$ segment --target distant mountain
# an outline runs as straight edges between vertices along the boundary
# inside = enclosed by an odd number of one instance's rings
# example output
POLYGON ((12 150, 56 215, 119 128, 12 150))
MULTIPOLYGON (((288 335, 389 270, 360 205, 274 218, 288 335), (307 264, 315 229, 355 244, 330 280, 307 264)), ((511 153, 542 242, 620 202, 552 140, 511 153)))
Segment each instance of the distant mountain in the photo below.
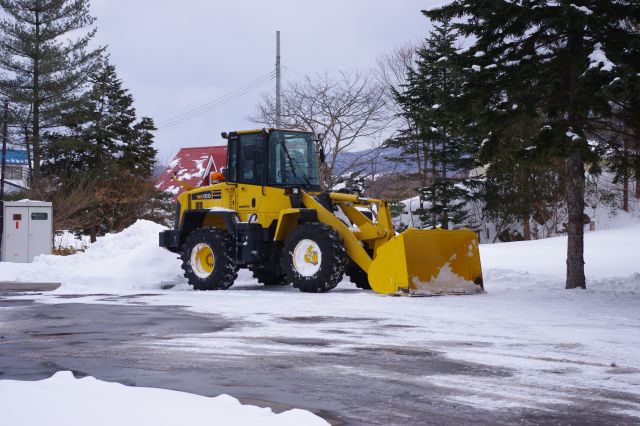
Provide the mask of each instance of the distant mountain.
POLYGON ((417 170, 416 160, 407 162, 393 161, 396 159, 403 157, 400 149, 394 148, 378 148, 359 151, 342 152, 338 154, 334 171, 334 175, 341 175, 351 172, 360 171, 364 174, 370 174, 372 173, 386 175, 396 173, 411 173, 417 170))

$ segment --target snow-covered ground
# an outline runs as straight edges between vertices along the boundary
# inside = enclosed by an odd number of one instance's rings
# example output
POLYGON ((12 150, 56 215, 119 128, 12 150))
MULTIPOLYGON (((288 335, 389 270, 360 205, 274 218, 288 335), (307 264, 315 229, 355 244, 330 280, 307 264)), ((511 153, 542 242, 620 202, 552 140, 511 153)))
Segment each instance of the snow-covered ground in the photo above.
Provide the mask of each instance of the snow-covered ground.
POLYGON ((278 414, 273 413, 270 409, 241 404, 238 400, 227 395, 210 398, 176 391, 139 387, 130 387, 120 384, 101 381, 91 377, 76 379, 70 371, 57 373, 49 379, 37 381, 0 380, 0 409, 2 413, 2 424, 16 426, 52 425, 79 426, 147 425, 162 426, 188 425, 192 426, 229 425, 245 426, 262 425, 272 426, 329 425, 324 420, 307 411, 294 409, 278 414))
MULTIPOLYGON (((151 290, 157 295, 144 297, 144 303, 185 306, 194 311, 220 315, 243 324, 210 336, 202 334, 150 343, 177 351, 197 351, 215 356, 237 356, 275 354, 286 352, 348 352, 363 348, 390 347, 416 347, 436 350, 453 359, 514 370, 511 377, 484 377, 459 374, 427 374, 410 379, 451 390, 451 399, 483 409, 508 409, 512 407, 531 407, 543 409, 549 405, 573 404, 578 397, 607 405, 611 411, 640 417, 640 224, 628 224, 624 227, 587 233, 585 255, 588 290, 564 291, 566 237, 526 242, 482 245, 480 249, 487 293, 473 296, 450 296, 427 298, 403 298, 383 296, 360 290, 346 280, 328 294, 303 294, 291 288, 264 287, 255 282, 246 271, 241 271, 238 281, 230 290, 218 292, 193 292, 185 282, 176 256, 157 247, 157 233, 163 228, 150 222, 140 221, 122 233, 101 238, 85 252, 69 257, 40 256, 32 265, 0 264, 0 280, 59 281, 63 286, 51 295, 36 296, 41 303, 64 303, 64 299, 53 297, 65 293, 86 294, 74 301, 89 303, 128 303, 113 297, 108 301, 95 293, 128 294, 151 290), (282 345, 275 343, 279 338, 292 337, 331 340, 329 346, 282 345), (285 317, 310 318, 306 321, 286 321, 285 317), (360 319, 346 322, 338 319, 345 317, 360 319)), ((351 369, 344 374, 358 374, 357 369, 351 369)))

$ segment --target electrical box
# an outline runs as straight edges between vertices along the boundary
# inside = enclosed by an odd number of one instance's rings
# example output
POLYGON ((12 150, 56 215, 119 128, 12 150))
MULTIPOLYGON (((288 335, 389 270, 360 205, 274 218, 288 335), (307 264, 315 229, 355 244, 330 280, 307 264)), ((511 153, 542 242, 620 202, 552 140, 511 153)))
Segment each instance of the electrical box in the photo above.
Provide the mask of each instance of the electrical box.
POLYGON ((37 256, 43 254, 51 254, 53 242, 52 202, 24 200, 25 201, 4 201, 3 228, 1 252, 1 260, 7 262, 30 263, 37 256))

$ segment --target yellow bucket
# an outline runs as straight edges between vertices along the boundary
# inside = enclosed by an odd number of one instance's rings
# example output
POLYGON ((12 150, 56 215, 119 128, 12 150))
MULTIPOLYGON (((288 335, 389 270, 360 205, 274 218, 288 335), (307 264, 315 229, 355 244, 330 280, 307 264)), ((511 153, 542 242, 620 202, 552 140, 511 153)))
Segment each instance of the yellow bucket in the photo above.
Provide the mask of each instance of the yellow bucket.
POLYGON ((409 229, 394 237, 377 249, 368 272, 369 282, 374 291, 384 294, 434 295, 455 294, 475 294, 483 291, 482 276, 477 235, 471 230, 427 230, 409 229))

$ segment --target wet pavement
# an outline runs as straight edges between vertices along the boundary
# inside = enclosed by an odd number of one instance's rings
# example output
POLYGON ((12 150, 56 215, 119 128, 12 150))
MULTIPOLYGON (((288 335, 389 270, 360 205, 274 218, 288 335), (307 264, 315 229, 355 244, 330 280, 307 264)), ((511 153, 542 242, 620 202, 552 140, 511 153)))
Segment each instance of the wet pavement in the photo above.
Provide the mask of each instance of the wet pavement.
MULTIPOLYGON (((434 386, 424 376, 445 374, 476 377, 508 378, 513 374, 511 370, 449 359, 437 348, 401 347, 363 347, 351 351, 313 352, 314 348, 331 348, 332 340, 305 338, 301 336, 268 337, 264 339, 283 347, 283 352, 260 355, 232 354, 226 356, 184 346, 177 350, 169 342, 188 336, 200 336, 215 345, 216 333, 247 325, 220 316, 196 314, 178 306, 148 306, 144 304, 144 294, 125 297, 128 304, 118 305, 74 303, 74 296, 67 296, 64 303, 50 305, 15 299, 9 294, 0 294, 0 379, 37 380, 47 378, 57 371, 70 370, 78 377, 88 375, 133 386, 146 386, 178 390, 208 396, 230 394, 245 403, 272 407, 276 412, 295 407, 311 410, 335 425, 426 425, 489 424, 493 425, 522 424, 618 424, 637 424, 638 419, 614 413, 596 402, 576 397, 575 405, 493 410, 457 402, 452 397, 465 392, 434 386), (304 351, 287 351, 291 346, 309 349, 304 351)), ((323 317, 283 317, 284 321, 302 323, 306 321, 321 322, 323 317)), ((362 318, 332 317, 331 321, 362 321, 362 318)), ((104 295, 105 301, 123 299, 118 296, 104 295)), ((628 394, 619 394, 620 399, 635 398, 628 394)), ((246 346, 253 343, 247 338, 246 346)))

